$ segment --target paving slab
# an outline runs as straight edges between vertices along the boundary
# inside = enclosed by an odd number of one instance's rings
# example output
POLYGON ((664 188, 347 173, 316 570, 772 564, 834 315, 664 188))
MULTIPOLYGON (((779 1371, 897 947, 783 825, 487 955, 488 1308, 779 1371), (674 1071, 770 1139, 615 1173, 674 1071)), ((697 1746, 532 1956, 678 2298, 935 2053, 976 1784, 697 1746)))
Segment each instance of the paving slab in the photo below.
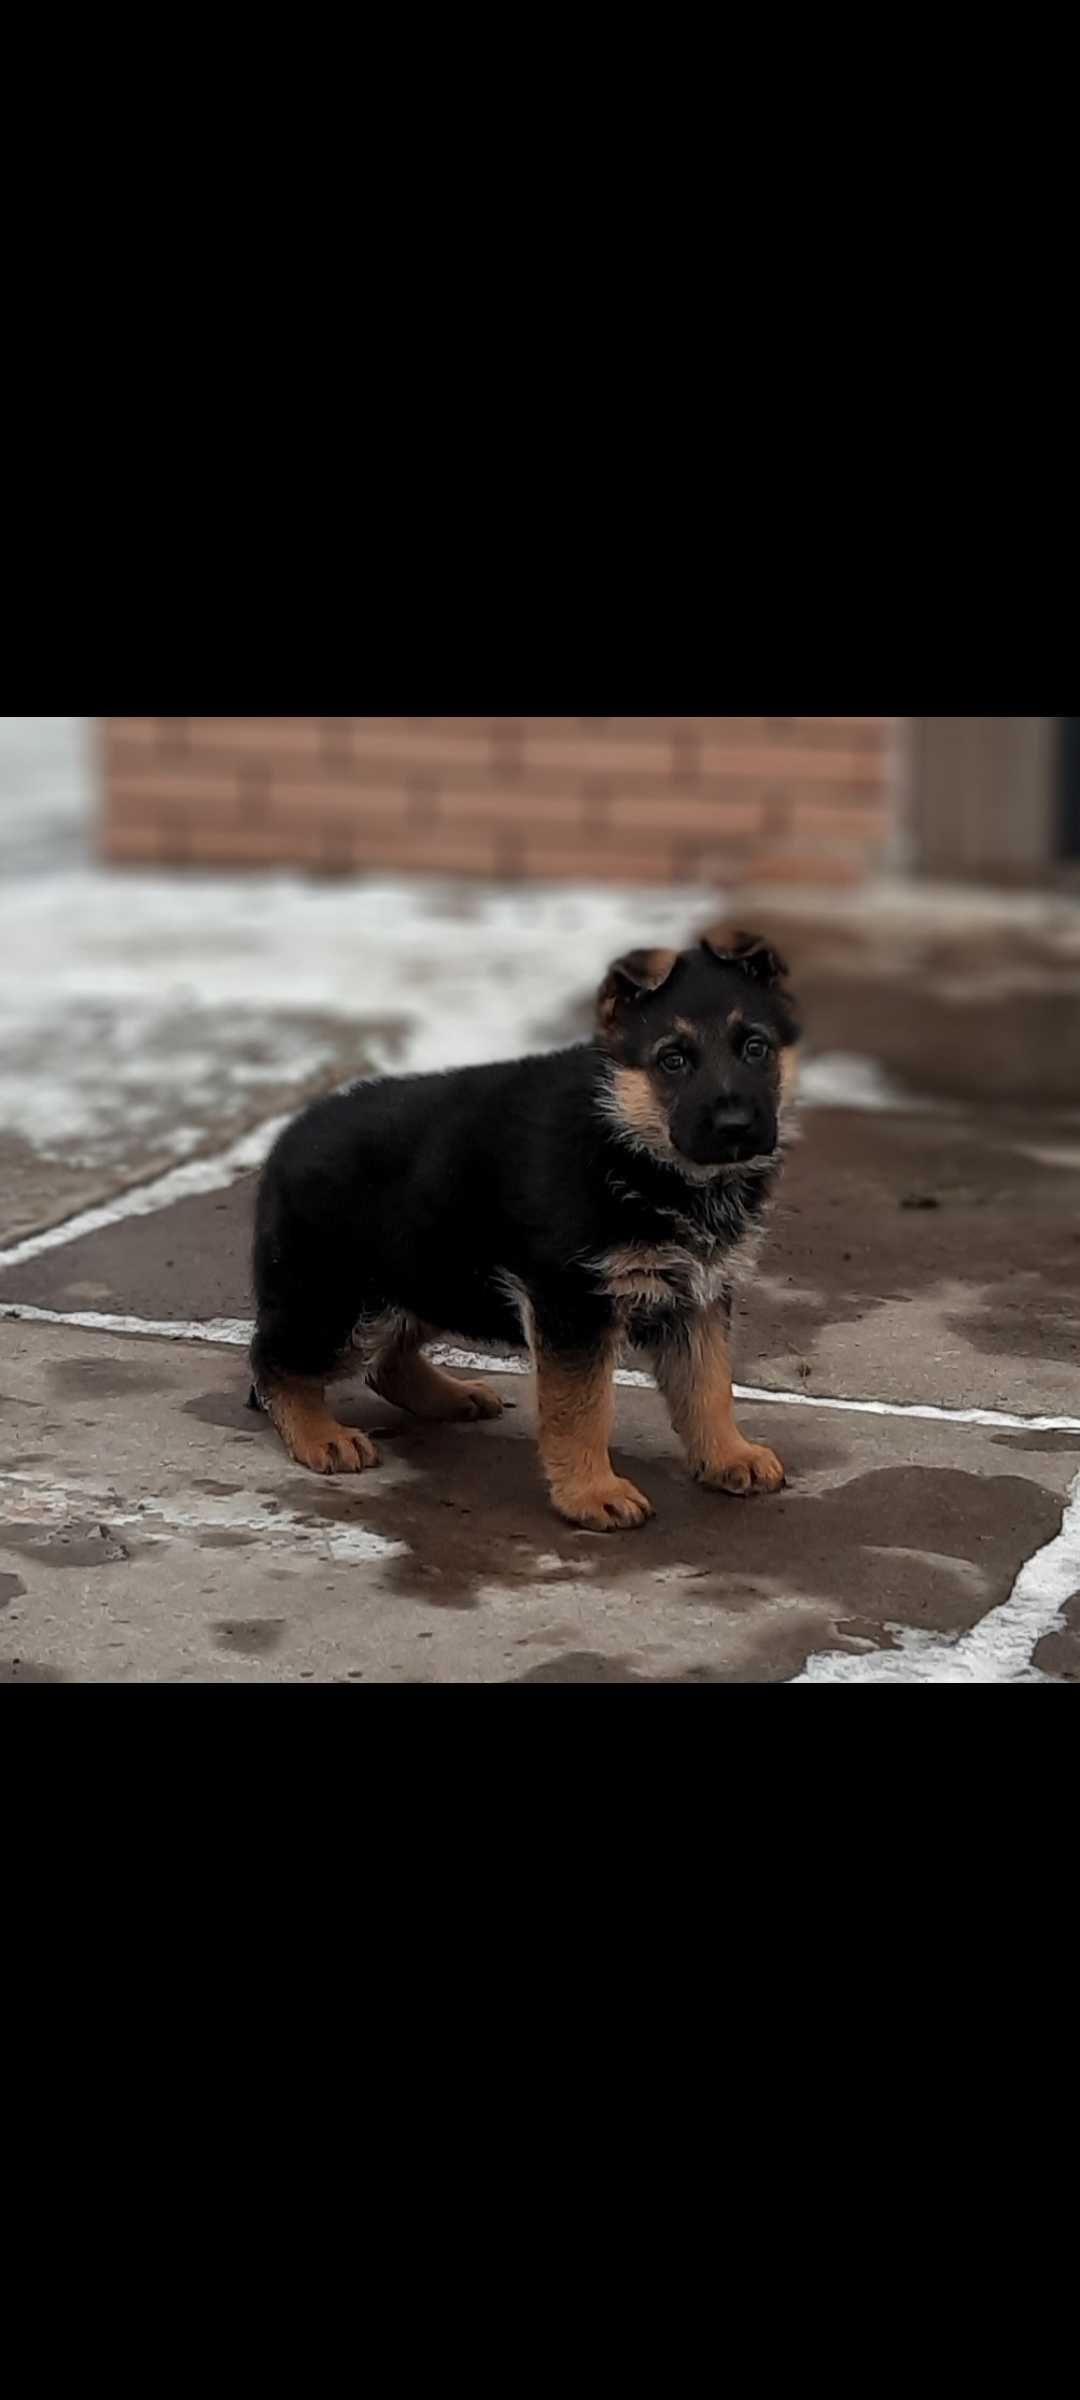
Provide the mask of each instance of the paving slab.
MULTIPOLYGON (((781 1450, 791 1482, 778 1498, 739 1501, 701 1491, 689 1481, 655 1393, 620 1390, 615 1459, 655 1500, 657 1519, 638 1533, 593 1535, 566 1528, 550 1513, 540 1482, 524 1379, 492 1379, 512 1407, 498 1423, 448 1428, 417 1425, 358 1387, 343 1398, 343 1415, 380 1432, 384 1465, 362 1478, 314 1478, 291 1464, 270 1428, 248 1410, 240 1355, 157 1338, 123 1339, 9 1320, 0 1325, 0 1680, 7 1682, 785 1682, 821 1653, 871 1660, 929 1640, 957 1641, 1007 1600, 1023 1563, 1059 1534, 1066 1491, 1080 1467, 1080 1439, 767 1406, 742 1411, 746 1430, 781 1450)), ((1046 1630, 1039 1661, 1049 1681, 1077 1681, 1076 1612, 1046 1630)))
MULTIPOLYGON (((968 1109, 935 1116, 811 1108, 790 1156, 759 1273, 739 1303, 737 1359, 742 1382, 840 1396, 1004 1410, 1014 1414, 1080 1414, 1080 1156, 1057 1115, 968 1109)), ((123 1221, 11 1268, 0 1259, 0 1303, 182 1322, 251 1316, 249 1263, 254 1179, 245 1175, 228 1190, 197 1196, 152 1216, 123 1221)))

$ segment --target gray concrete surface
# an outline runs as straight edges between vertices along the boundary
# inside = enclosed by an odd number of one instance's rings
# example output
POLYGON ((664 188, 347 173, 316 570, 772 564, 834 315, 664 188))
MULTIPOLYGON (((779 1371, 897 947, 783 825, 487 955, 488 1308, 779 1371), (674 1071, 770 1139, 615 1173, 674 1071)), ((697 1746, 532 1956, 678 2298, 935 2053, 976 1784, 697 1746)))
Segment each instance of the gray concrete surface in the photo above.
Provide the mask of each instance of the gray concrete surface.
MULTIPOLYGON (((745 1408, 746 1430, 779 1446, 792 1482, 776 1499, 733 1501, 690 1484, 655 1393, 621 1390, 615 1458, 653 1497, 658 1517, 638 1533, 606 1537, 569 1530, 549 1513, 537 1469, 524 1379, 495 1379, 513 1409, 497 1423, 449 1428, 418 1425, 359 1389, 343 1404, 344 1417, 379 1432, 384 1464, 364 1477, 316 1479, 293 1466, 270 1428, 246 1409, 243 1358, 234 1352, 9 1322, 3 1329, 0 1407, 0 1681, 34 1681, 779 1682, 796 1675, 813 1653, 891 1651, 903 1637, 958 1636, 1006 1599, 1025 1558, 1054 1537, 1077 1451, 1059 1438, 774 1408, 745 1408)), ((1075 1676, 1077 1642, 1057 1636, 1055 1672, 1075 1676)))
POLYGON ((726 1501, 689 1484, 654 1392, 621 1389, 617 1459, 657 1502, 657 1520, 636 1535, 571 1533, 549 1513, 535 1461, 528 1382, 507 1372, 496 1385, 516 1406, 490 1427, 419 1428, 358 1389, 342 1413, 386 1426, 383 1467, 362 1479, 305 1477, 246 1407, 243 1347, 192 1339, 212 1321, 246 1319, 252 1174, 231 1146, 317 1090, 353 1074, 544 1048, 586 1029, 591 991, 609 957, 642 940, 683 940, 727 911, 723 894, 692 892, 493 892, 470 886, 106 874, 86 842, 92 749, 81 721, 0 719, 0 1681, 785 1681, 848 1661, 855 1679, 966 1661, 973 1679, 1080 1680, 1080 1541, 1071 1491, 1080 1464, 1080 906, 1050 898, 880 889, 839 901, 775 894, 737 899, 788 949, 808 1018, 807 1104, 758 1278, 741 1308, 736 1365, 741 1381, 796 1399, 742 1407, 746 1429, 780 1449, 790 1486, 778 1500, 726 1501), (987 1425, 828 1409, 831 1397, 894 1413, 916 1405, 997 1413, 987 1425), (117 1320, 125 1332, 34 1320, 33 1311, 117 1320), (1002 1421, 1069 1417, 1068 1431, 1002 1421))

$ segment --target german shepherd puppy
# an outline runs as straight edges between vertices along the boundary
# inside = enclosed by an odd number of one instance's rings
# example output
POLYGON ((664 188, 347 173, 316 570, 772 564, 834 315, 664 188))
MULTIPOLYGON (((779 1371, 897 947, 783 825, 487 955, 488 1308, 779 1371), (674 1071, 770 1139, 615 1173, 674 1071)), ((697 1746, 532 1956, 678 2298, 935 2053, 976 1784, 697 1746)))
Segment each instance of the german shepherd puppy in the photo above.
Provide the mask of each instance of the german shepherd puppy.
POLYGON ((528 1344, 536 1370, 540 1454, 556 1512, 572 1524, 599 1530, 638 1527, 654 1512, 648 1499, 610 1463, 614 1368, 624 1346, 651 1364, 696 1479, 728 1494, 777 1491, 785 1473, 773 1450, 746 1441, 734 1421, 729 1344, 733 1287, 752 1262, 781 1162, 780 1137, 799 1028, 784 961, 758 936, 714 931, 690 951, 636 951, 613 964, 599 993, 596 1033, 588 1044, 515 1062, 364 1082, 313 1102, 283 1133, 265 1164, 258 1195, 254 1256, 257 1320, 252 1350, 253 1400, 267 1411, 294 1459, 318 1473, 356 1472, 379 1463, 371 1438, 336 1421, 324 1402, 327 1381, 360 1370, 380 1395, 422 1418, 494 1418, 503 1404, 485 1383, 451 1376, 424 1354, 436 1332, 528 1344))

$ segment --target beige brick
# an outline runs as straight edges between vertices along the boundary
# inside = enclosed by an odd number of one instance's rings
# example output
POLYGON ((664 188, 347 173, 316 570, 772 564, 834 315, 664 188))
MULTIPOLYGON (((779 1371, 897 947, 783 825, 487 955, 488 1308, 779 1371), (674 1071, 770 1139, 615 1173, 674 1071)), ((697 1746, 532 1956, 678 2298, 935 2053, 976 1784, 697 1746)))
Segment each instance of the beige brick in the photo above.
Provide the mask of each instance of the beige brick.
POLYGON ((357 732, 388 734, 419 732, 442 725, 452 730, 459 725, 485 727, 492 721, 486 718, 462 720, 398 715, 392 716, 352 716, 324 721, 344 730, 350 737, 357 732))
POLYGON ((543 738, 550 736, 574 739, 584 734, 591 737, 597 728, 607 729, 613 721, 604 718, 545 715, 493 715, 489 717, 435 717, 423 721, 436 730, 490 731, 504 739, 517 736, 543 738))
POLYGON ((784 883, 812 885, 853 885, 862 881, 866 870, 864 854, 858 850, 838 852, 820 851, 809 852, 791 851, 781 847, 751 853, 745 863, 745 881, 749 883, 784 883))
POLYGON ((361 784, 351 778, 329 775, 301 780, 276 771, 270 782, 270 807, 274 822, 283 827, 315 817, 324 822, 333 821, 343 827, 361 826, 375 819, 403 820, 412 813, 412 797, 403 783, 361 784))
POLYGON ((561 880, 579 877, 583 880, 610 883, 643 881, 661 884, 669 879, 671 871, 669 850, 665 844, 657 843, 646 847, 620 843, 617 847, 585 841, 560 846, 529 841, 524 845, 523 864, 526 874, 541 879, 561 880))
POLYGON ((372 727, 364 720, 353 720, 348 755, 359 763, 371 762, 384 774, 389 767, 403 771, 424 767, 436 774, 445 766, 467 767, 472 770, 491 764, 493 756, 492 734, 488 731, 456 731, 403 724, 399 729, 372 727))
POLYGON ((845 751, 861 749, 886 739, 892 719, 695 715, 655 717, 616 717, 603 721, 610 733, 624 739, 643 734, 673 736, 682 740, 701 736, 715 745, 734 748, 775 744, 783 748, 820 747, 822 743, 845 751))
POLYGON ((139 805, 186 814, 195 822, 212 821, 216 816, 237 814, 244 799, 244 787, 238 775, 206 772, 158 759, 146 768, 127 767, 110 777, 109 802, 132 815, 139 805))
POLYGON ((757 833, 762 829, 763 809, 761 799, 729 796, 722 787, 706 794, 670 784, 646 795, 620 795, 611 799, 607 816, 614 831, 624 828, 646 834, 652 831, 658 840, 676 838, 682 834, 744 835, 757 833))
POLYGON ((620 739, 598 728, 571 736, 525 733, 521 758, 524 767, 558 772, 575 778, 589 774, 629 777, 643 776, 664 779, 673 771, 674 755, 670 738, 641 736, 635 739, 620 739))
POLYGON ((512 828, 528 827, 540 821, 561 826, 587 823, 590 808, 586 796, 577 788, 559 781, 547 784, 542 790, 494 782, 488 787, 466 782, 460 787, 443 785, 437 792, 435 802, 437 817, 447 825, 473 820, 490 832, 493 825, 504 824, 512 828))
POLYGON ((187 745, 195 755, 233 756, 238 754, 246 759, 266 763, 283 756, 315 757, 321 755, 324 747, 325 720, 317 717, 224 717, 187 719, 187 745))
POLYGON ((895 720, 820 718, 387 718, 111 719, 101 721, 106 796, 100 838, 107 857, 229 865, 290 864, 316 872, 366 869, 660 882, 670 877, 850 884, 877 863, 891 823, 888 745, 895 720))
POLYGON ((136 772, 111 778, 105 804, 105 816, 111 825, 135 824, 153 815, 155 810, 155 787, 151 774, 141 775, 136 772))
MULTIPOLYGON (((558 798, 568 795, 585 794, 595 785, 606 792, 609 782, 602 774, 595 776, 568 775, 565 771, 523 767, 519 751, 496 746, 486 765, 468 766, 434 755, 419 766, 400 770, 402 777, 414 786, 449 793, 491 793, 505 796, 507 800, 558 798)), ((489 805, 486 799, 483 804, 486 814, 489 805)))
POLYGON ((102 842, 105 857, 112 862, 156 860, 162 856, 162 829, 160 820, 154 816, 122 820, 107 819, 103 829, 102 842))
POLYGON ((733 744, 705 738, 701 745, 700 768, 703 779, 751 778, 762 781, 780 781, 789 787, 798 783, 863 784, 867 778, 867 761, 862 754, 833 745, 817 748, 805 742, 792 748, 776 744, 733 744))
POLYGON ((801 732, 827 737, 837 733, 846 737, 868 734, 878 737, 886 734, 894 721, 886 717, 859 716, 851 717, 805 716, 792 719, 792 724, 801 732))
MULTIPOLYGON (((421 720, 409 719, 385 720, 401 726, 422 724, 435 734, 497 735, 503 738, 509 735, 516 735, 530 720, 515 716, 478 716, 460 715, 456 716, 435 716, 421 720)), ((371 725, 380 721, 369 719, 357 719, 356 724, 371 725)))
POLYGON ((721 721, 713 717, 696 717, 684 715, 643 715, 612 716, 597 721, 606 733, 621 740, 633 740, 645 737, 668 739, 673 736, 682 737, 714 726, 721 721))
POLYGON ((795 720, 789 738, 791 748, 803 751, 831 753, 864 763, 865 771, 872 773, 883 770, 891 734, 891 720, 858 720, 802 718, 795 720))
POLYGON ((107 753, 134 747, 152 753, 157 749, 160 729, 163 721, 152 717, 108 717, 98 720, 100 736, 107 753))
POLYGON ((492 877, 500 872, 504 846, 490 834, 440 834, 421 827, 402 827, 387 837, 379 852, 384 863, 423 873, 475 874, 492 877))
POLYGON ((763 739, 768 720, 758 717, 738 717, 687 715, 612 717, 604 722, 613 737, 625 740, 646 736, 681 742, 707 737, 716 741, 752 743, 763 739))
POLYGON ((791 831, 801 846, 814 838, 851 840, 871 846, 884 840, 890 829, 890 810, 883 803, 878 788, 851 793, 845 803, 832 804, 813 798, 796 797, 791 808, 791 831))
POLYGON ((268 865, 307 867, 320 865, 328 850, 336 846, 319 819, 315 817, 283 828, 273 823, 238 823, 199 833, 192 847, 198 856, 213 860, 257 863, 268 865))

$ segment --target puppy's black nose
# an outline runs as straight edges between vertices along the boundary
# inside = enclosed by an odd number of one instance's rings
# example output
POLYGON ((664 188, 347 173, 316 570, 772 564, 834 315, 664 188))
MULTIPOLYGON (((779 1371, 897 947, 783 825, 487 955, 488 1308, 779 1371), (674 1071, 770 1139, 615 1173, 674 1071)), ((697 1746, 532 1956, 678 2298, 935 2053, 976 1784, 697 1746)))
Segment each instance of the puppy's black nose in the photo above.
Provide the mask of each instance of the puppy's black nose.
POLYGON ((714 1129, 723 1137, 735 1139, 750 1132, 753 1121, 751 1111, 745 1106, 737 1102, 720 1102, 715 1108, 713 1114, 714 1129))

